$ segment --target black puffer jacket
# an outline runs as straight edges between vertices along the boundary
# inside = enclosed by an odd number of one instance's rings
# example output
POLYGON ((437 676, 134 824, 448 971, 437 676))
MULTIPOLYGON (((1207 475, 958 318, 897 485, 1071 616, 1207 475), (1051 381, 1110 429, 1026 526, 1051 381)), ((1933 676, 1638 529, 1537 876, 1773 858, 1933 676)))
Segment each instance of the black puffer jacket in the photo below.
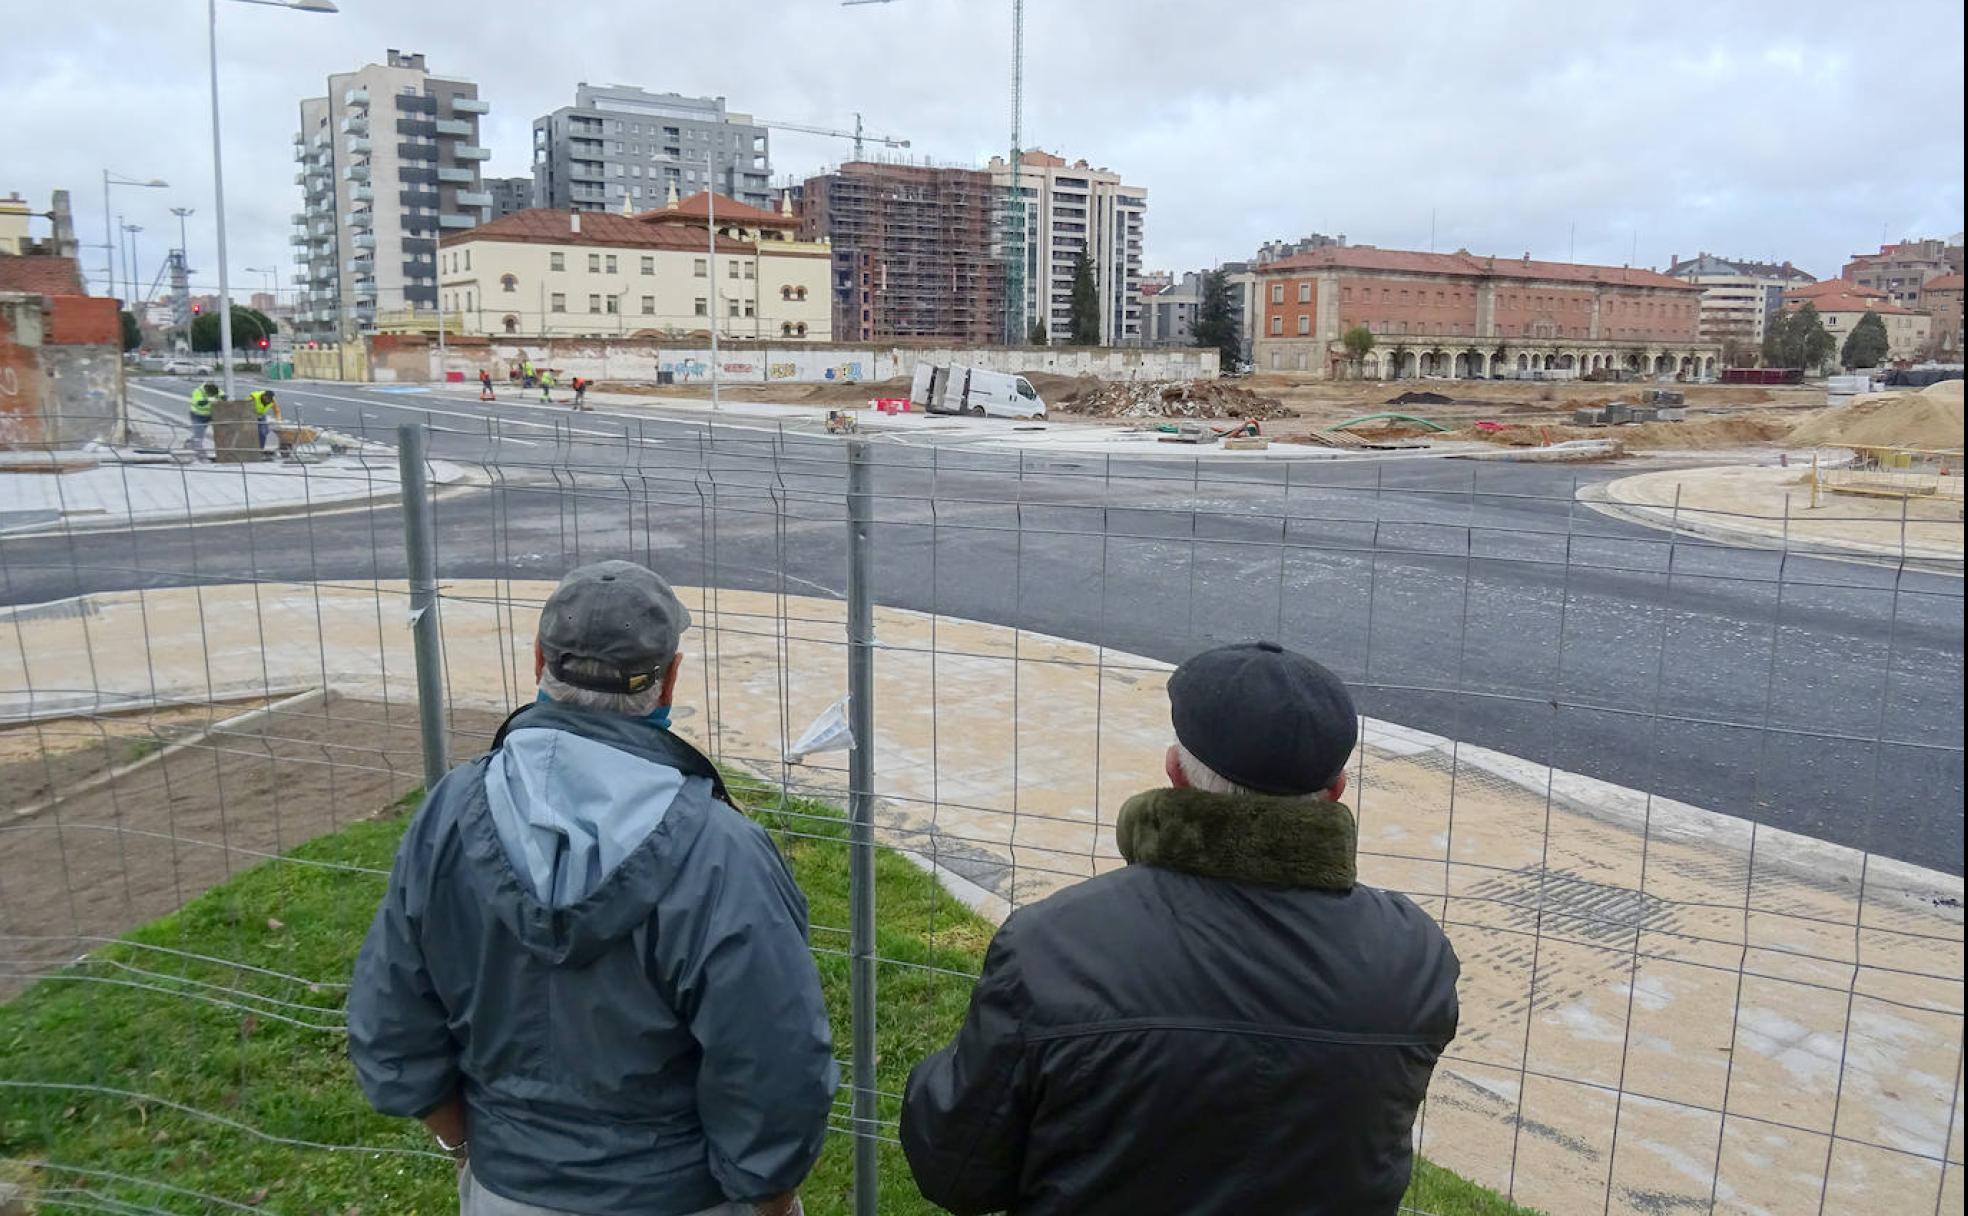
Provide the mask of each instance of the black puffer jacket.
POLYGON ((1131 864, 1016 911, 994 938, 958 1040, 914 1069, 907 1087, 900 1137, 924 1195, 960 1215, 1005 1210, 1018 1216, 1246 1215, 1375 1216, 1394 1213, 1412 1173, 1411 1129, 1437 1059, 1456 1032, 1458 961, 1440 928, 1408 899, 1354 883, 1354 823, 1341 803, 1161 790, 1133 798, 1122 810, 1118 843, 1131 864))

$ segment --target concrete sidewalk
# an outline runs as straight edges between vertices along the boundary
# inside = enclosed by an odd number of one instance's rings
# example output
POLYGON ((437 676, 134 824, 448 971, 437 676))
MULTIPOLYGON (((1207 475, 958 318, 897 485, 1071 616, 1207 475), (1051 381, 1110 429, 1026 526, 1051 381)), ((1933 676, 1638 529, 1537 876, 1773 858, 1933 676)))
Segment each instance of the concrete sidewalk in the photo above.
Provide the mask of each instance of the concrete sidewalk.
POLYGON ((1740 465, 1662 470, 1580 487, 1579 500, 1608 515, 1723 542, 1815 554, 1898 562, 1905 560, 1960 574, 1964 557, 1962 504, 1953 500, 1915 499, 1904 500, 1824 493, 1817 507, 1811 505, 1809 463, 1800 468, 1740 465))
MULTIPOLYGON (((1417 1137, 1429 1158, 1550 1213, 1708 1211, 1773 1214, 1830 1211, 1954 1211, 1962 1202, 1963 881, 1379 721, 1369 721, 1353 774, 1364 880, 1407 892, 1446 927, 1463 962, 1461 1031, 1437 1075, 1417 1137)), ((876 746, 880 841, 914 857, 990 918, 1118 864, 1111 817, 1127 795, 1158 782, 1169 732, 1165 664, 1069 641, 960 619, 878 610, 876 746)), ((312 686, 407 708, 415 694, 404 585, 270 584, 101 595, 1 616, 0 717, 99 712, 175 697, 196 702, 312 686), (234 621, 225 641, 206 645, 201 619, 234 621)), ((787 764, 785 746, 845 692, 844 605, 808 597, 680 588, 693 611, 677 725, 716 757, 818 797, 839 799, 846 779, 839 752, 787 764)), ((458 581, 445 585, 441 619, 452 709, 484 722, 531 695, 531 633, 548 581, 458 581)))

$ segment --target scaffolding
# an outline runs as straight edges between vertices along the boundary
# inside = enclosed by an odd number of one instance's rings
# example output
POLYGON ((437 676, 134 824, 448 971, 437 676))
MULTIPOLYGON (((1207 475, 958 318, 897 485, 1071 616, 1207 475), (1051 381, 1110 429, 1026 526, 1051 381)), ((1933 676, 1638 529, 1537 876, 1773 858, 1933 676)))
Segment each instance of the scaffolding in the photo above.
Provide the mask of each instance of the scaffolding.
POLYGON ((890 163, 852 162, 808 182, 803 195, 808 237, 826 236, 832 243, 834 335, 837 341, 904 340, 983 344, 999 341, 1004 295, 1004 267, 996 255, 997 197, 989 172, 890 163))

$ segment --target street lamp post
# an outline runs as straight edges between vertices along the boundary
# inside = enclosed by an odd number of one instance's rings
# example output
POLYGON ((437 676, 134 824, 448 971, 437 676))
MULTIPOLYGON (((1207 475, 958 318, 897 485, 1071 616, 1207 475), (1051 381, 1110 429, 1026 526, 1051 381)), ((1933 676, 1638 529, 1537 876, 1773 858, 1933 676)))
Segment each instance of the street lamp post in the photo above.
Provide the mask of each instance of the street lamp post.
POLYGON ((138 294, 143 290, 140 280, 140 270, 138 263, 136 236, 142 231, 141 225, 123 224, 122 228, 128 243, 129 306, 133 312, 138 304, 143 303, 138 294))
MULTIPOLYGON (((212 125, 215 220, 216 228, 219 293, 220 348, 223 374, 222 392, 229 399, 236 397, 226 240, 219 92, 217 65, 217 0, 208 0, 208 53, 212 125)), ((309 12, 332 13, 339 11, 332 0, 235 0, 241 3, 251 3, 309 12)))
POLYGON ((132 186, 144 188, 168 188, 168 183, 160 179, 138 180, 104 169, 102 173, 103 179, 105 240, 103 244, 105 252, 105 283, 111 296, 117 291, 114 267, 118 245, 112 234, 110 191, 111 186, 132 186))

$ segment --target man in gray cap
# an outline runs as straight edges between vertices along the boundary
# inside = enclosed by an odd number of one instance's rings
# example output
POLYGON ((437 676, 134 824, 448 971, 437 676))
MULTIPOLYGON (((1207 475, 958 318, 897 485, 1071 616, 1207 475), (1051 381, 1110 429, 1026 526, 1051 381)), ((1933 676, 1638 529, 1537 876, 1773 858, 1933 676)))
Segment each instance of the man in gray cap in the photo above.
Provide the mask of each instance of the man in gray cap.
POLYGON ((383 900, 358 957, 347 1009, 350 1054, 365 1095, 384 1114, 422 1118, 441 1148, 459 1160, 462 1216, 791 1216, 800 1210, 796 1192, 821 1150, 838 1075, 816 968, 806 943, 806 903, 768 835, 730 802, 715 766, 668 728, 689 614, 660 576, 634 563, 608 560, 571 571, 546 601, 535 643, 536 700, 507 719, 488 753, 446 774, 407 827, 383 900))
POLYGON ((900 1127, 902 1145, 923 1195, 960 1216, 1004 1210, 1015 1216, 1138 1216, 1142 1213, 1291 1213, 1295 1216, 1393 1216, 1411 1177, 1413 1124, 1436 1062, 1456 1031, 1458 962, 1442 930, 1407 898, 1356 882, 1354 819, 1340 799, 1359 727, 1345 684, 1313 660, 1264 642, 1210 649, 1179 666, 1168 683, 1175 737, 1164 762, 1170 786, 1130 798, 1117 817, 1118 848, 1129 863, 1013 912, 993 939, 956 1042, 916 1066, 907 1084, 900 1127))

